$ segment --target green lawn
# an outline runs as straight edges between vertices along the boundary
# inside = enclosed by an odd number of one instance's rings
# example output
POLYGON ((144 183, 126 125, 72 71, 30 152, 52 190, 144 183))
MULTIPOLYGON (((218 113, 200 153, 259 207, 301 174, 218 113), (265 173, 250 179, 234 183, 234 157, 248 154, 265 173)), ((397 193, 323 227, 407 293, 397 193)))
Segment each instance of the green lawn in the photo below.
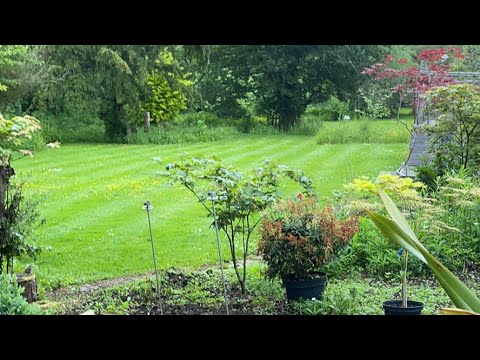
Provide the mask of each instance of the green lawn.
MULTIPOLYGON (((38 267, 37 274, 43 287, 85 282, 147 272, 152 269, 151 253, 146 213, 141 207, 147 198, 155 206, 151 214, 159 267, 195 267, 216 262, 215 233, 208 229, 210 221, 192 195, 181 188, 166 188, 154 174, 161 167, 150 159, 155 156, 161 157, 166 163, 176 159, 185 152, 193 156, 216 156, 228 163, 246 170, 252 168, 268 157, 302 170, 313 179, 317 192, 325 198, 354 177, 363 175, 376 176, 382 170, 393 171, 401 165, 407 154, 407 144, 352 144, 318 145, 312 137, 279 135, 261 136, 245 135, 233 140, 182 145, 70 145, 37 153, 33 158, 24 158, 15 162, 14 166, 19 178, 26 181, 26 193, 41 195, 40 211, 47 223, 36 232, 39 245, 52 248, 44 250, 35 263, 38 267)), ((284 184, 284 193, 295 195, 298 191, 292 184, 284 184)), ((223 254, 228 253, 226 246, 223 254)))

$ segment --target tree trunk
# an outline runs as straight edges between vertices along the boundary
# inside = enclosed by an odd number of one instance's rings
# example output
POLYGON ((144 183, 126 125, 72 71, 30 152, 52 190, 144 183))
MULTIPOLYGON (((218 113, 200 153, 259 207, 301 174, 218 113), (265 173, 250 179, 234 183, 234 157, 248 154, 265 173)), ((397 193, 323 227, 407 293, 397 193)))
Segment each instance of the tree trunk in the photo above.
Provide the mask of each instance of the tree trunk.
POLYGON ((27 274, 23 273, 21 274, 17 274, 16 276, 18 285, 24 287, 24 291, 23 295, 27 300, 27 302, 31 303, 36 301, 38 300, 37 287, 35 276, 34 274, 27 274))
POLYGON ((297 115, 289 112, 288 113, 284 113, 280 114, 279 125, 280 129, 283 131, 287 131, 295 126, 297 122, 297 115))
POLYGON ((122 105, 114 103, 108 112, 101 113, 101 117, 104 122, 106 130, 106 134, 109 139, 115 141, 123 141, 125 136, 127 135, 127 126, 122 120, 122 105))

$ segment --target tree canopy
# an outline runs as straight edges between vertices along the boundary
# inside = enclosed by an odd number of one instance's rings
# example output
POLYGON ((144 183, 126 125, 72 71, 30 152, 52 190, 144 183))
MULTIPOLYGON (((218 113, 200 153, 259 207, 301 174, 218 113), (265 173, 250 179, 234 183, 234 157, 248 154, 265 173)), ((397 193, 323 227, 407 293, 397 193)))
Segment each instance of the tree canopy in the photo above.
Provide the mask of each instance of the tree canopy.
POLYGON ((222 109, 224 104, 230 105, 234 110, 229 114, 224 113, 219 115, 235 115, 241 112, 235 104, 235 100, 244 97, 249 93, 254 94, 257 101, 256 106, 259 114, 267 116, 271 124, 283 130, 287 130, 297 124, 300 116, 305 110, 308 104, 328 99, 329 95, 334 94, 344 99, 354 96, 359 84, 362 80, 361 73, 363 67, 383 58, 388 48, 383 46, 293 45, 230 45, 228 46, 216 46, 211 50, 210 66, 202 80, 209 86, 213 86, 214 91, 206 92, 206 99, 215 107, 222 109))
POLYGON ((179 111, 210 111, 221 117, 241 118, 246 116, 246 106, 256 115, 266 117, 269 124, 283 130, 287 130, 297 125, 307 106, 327 100, 332 94, 341 100, 352 99, 365 78, 361 73, 363 68, 384 58, 390 47, 370 45, 128 45, 37 45, 33 46, 0 46, 0 90, 10 86, 9 99, 0 94, 0 111, 6 112, 7 106, 15 106, 16 112, 47 113, 55 117, 67 116, 73 124, 80 117, 99 118, 104 123, 107 138, 114 141, 123 141, 129 129, 140 125, 145 110, 155 114, 161 121, 174 120, 179 111), (161 51, 168 51, 168 65, 165 60, 166 53, 161 51))

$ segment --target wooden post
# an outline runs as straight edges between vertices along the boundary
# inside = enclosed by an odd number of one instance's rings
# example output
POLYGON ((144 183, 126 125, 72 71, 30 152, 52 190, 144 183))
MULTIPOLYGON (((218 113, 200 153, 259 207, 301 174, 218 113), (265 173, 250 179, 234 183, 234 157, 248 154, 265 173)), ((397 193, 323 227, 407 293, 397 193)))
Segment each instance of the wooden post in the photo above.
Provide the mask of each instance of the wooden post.
POLYGON ((147 133, 149 132, 150 122, 150 112, 146 112, 145 114, 144 127, 144 132, 147 133))
POLYGON ((24 291, 23 295, 27 300, 27 302, 31 303, 37 301, 38 299, 36 279, 34 274, 30 274, 22 273, 20 274, 16 274, 17 281, 18 285, 24 287, 24 291))

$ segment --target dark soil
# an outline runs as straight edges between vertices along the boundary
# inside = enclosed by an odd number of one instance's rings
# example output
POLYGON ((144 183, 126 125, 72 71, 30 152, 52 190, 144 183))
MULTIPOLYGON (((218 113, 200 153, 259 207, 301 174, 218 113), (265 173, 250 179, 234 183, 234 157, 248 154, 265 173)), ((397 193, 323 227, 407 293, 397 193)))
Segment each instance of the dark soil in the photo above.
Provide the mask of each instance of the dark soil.
MULTIPOLYGON (((161 315, 157 294, 155 278, 151 273, 140 280, 136 277, 103 281, 92 284, 49 292, 46 297, 50 303, 61 303, 60 307, 53 312, 57 314, 77 315, 91 309, 97 314, 161 315)), ((161 274, 161 294, 163 315, 226 315, 226 309, 221 282, 218 271, 206 270, 188 272, 176 269, 170 269, 161 274)), ((286 302, 281 296, 271 294, 248 291, 245 295, 241 293, 239 285, 232 278, 227 283, 227 296, 230 315, 288 314, 286 302)))
MULTIPOLYGON (((139 276, 131 276, 110 280, 103 280, 95 283, 61 289, 45 293, 42 308, 48 308, 50 313, 57 314, 78 315, 90 310, 97 314, 161 315, 155 278, 152 273, 139 276)), ((221 277, 218 269, 182 270, 173 268, 160 272, 161 303, 164 315, 226 315, 226 310, 221 277)), ((230 314, 235 315, 275 315, 296 314, 295 310, 286 303, 285 293, 280 281, 274 282, 266 281, 263 277, 253 276, 247 280, 248 290, 246 294, 241 293, 240 288, 234 276, 231 272, 227 279, 227 295, 230 314)), ((480 281, 480 272, 478 268, 466 274, 458 276, 478 293, 480 281)), ((438 282, 432 275, 425 277, 409 277, 409 284, 430 288, 438 287, 438 282)), ((365 285, 374 288, 384 285, 389 286, 398 286, 397 281, 392 284, 365 277, 365 285)), ((400 298, 400 289, 398 293, 394 298, 400 298)))

